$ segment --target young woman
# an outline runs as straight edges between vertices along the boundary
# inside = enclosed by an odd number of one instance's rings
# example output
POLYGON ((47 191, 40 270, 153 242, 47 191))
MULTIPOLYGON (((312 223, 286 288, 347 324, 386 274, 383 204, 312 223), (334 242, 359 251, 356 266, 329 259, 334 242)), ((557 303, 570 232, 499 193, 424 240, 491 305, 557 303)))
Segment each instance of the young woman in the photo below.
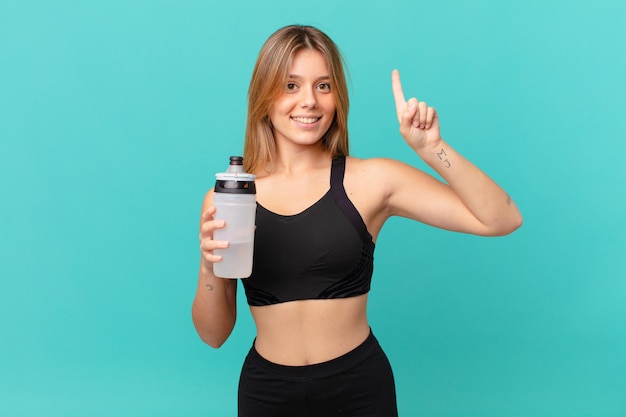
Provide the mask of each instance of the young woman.
MULTIPOLYGON (((414 98, 405 100, 398 71, 392 72, 392 85, 401 135, 410 147, 444 179, 444 183, 409 165, 390 159, 359 159, 348 156, 348 95, 341 57, 334 43, 325 34, 310 26, 287 26, 274 33, 262 47, 251 79, 244 156, 245 171, 257 174, 257 212, 253 274, 242 281, 258 334, 243 366, 239 388, 239 416, 271 417, 284 416, 397 416, 394 382, 390 366, 367 322, 366 307, 372 274, 375 241, 384 223, 390 216, 401 216, 449 230, 488 236, 509 234, 521 225, 521 215, 509 196, 486 175, 441 139, 437 111, 414 98)), ((200 227, 201 259, 198 286, 192 309, 194 323, 202 340, 214 347, 222 346, 235 325, 237 281, 215 277, 212 264, 221 260, 212 250, 227 247, 229 242, 212 240, 214 230, 228 226, 215 215, 212 190, 205 196, 200 227)))

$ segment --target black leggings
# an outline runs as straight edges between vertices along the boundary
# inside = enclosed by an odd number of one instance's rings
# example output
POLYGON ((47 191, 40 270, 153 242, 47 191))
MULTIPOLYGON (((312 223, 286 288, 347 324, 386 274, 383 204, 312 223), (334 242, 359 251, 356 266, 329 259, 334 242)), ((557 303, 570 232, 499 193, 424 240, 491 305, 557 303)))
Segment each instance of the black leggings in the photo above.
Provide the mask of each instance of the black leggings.
POLYGON ((238 417, 397 417, 395 386, 392 371, 388 360, 374 336, 370 334, 366 341, 349 353, 327 362, 306 366, 287 366, 275 364, 261 357, 253 346, 248 354, 244 363, 239 384, 238 407, 238 417))

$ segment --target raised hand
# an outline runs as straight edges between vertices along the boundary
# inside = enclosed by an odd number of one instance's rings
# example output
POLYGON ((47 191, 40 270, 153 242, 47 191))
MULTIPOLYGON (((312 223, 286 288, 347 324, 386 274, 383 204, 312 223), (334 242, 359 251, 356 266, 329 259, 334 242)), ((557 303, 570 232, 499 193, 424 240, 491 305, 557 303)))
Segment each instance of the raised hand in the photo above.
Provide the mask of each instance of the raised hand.
POLYGON ((400 126, 400 133, 408 144, 416 151, 430 147, 438 146, 441 141, 440 130, 438 116, 434 108, 428 106, 425 102, 421 102, 414 98, 410 98, 407 102, 405 99, 400 79, 400 75, 398 70, 392 71, 392 88, 396 106, 397 115, 400 126))

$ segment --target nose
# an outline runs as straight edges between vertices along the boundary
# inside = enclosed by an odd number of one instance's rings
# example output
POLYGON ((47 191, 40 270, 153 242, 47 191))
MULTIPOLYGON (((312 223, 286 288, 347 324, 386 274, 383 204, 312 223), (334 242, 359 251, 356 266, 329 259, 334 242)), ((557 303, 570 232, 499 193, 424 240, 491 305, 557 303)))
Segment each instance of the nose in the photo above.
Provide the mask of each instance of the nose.
POLYGON ((315 91, 313 87, 303 88, 301 91, 300 105, 304 108, 313 108, 317 107, 317 99, 315 91))

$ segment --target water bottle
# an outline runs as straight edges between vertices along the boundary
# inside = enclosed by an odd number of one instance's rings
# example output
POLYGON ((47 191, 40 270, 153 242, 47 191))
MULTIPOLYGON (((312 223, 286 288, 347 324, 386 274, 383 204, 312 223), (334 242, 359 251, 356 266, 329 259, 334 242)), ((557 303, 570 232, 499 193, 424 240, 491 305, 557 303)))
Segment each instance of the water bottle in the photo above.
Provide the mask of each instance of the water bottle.
POLYGON ((216 211, 214 218, 225 221, 225 228, 214 230, 214 239, 228 241, 230 247, 223 249, 215 249, 213 254, 222 256, 222 260, 213 264, 213 271, 216 276, 224 278, 246 278, 251 275, 253 254, 256 207, 256 200, 255 175, 243 172, 243 158, 239 156, 231 156, 229 167, 225 173, 217 173, 214 191, 214 204, 216 211))

